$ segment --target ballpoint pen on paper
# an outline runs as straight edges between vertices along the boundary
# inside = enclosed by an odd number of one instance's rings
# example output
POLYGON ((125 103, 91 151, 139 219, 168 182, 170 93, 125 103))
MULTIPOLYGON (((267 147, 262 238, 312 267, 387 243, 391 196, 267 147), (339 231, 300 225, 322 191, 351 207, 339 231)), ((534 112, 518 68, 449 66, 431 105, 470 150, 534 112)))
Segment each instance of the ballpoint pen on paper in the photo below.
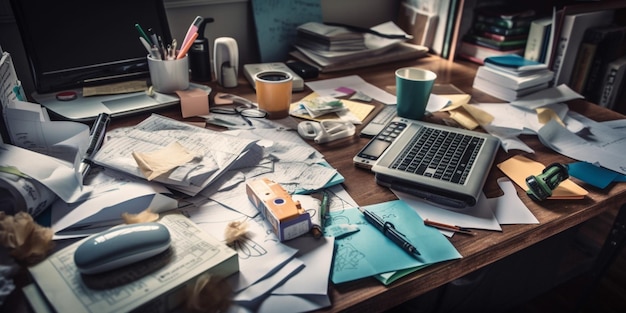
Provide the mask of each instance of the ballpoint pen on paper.
POLYGON ((328 192, 324 191, 320 207, 321 223, 322 227, 322 231, 325 223, 325 221, 328 217, 329 204, 329 197, 328 192))
POLYGON ((189 43, 189 42, 193 42, 196 38, 193 39, 191 38, 195 32, 197 35, 197 32, 201 23, 202 23, 203 19, 201 16, 197 16, 193 21, 190 26, 182 42, 183 47, 189 43))
POLYGON ((385 221, 372 212, 359 208, 362 213, 367 221, 380 231, 387 237, 409 254, 417 258, 421 255, 417 248, 410 243, 404 236, 403 234, 398 231, 392 223, 385 221))
POLYGON ((438 222, 432 221, 427 219, 423 221, 425 225, 434 227, 443 230, 461 233, 471 235, 476 235, 472 231, 466 228, 461 227, 454 225, 450 225, 438 222))
POLYGON ((83 179, 87 176, 91 167, 91 161, 102 145, 104 141, 106 134, 106 129, 110 121, 110 115, 106 113, 100 113, 98 116, 91 129, 89 145, 85 153, 80 169, 83 179))

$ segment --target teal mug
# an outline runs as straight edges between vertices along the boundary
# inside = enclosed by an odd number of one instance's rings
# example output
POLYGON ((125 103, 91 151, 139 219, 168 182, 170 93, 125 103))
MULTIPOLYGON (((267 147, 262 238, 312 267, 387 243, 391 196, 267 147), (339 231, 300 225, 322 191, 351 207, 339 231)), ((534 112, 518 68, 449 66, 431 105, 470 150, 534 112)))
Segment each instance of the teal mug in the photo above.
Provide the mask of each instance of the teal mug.
POLYGON ((397 102, 396 106, 397 116, 415 120, 421 120, 424 116, 429 98, 437 75, 433 71, 410 67, 397 69, 395 73, 396 79, 396 90, 397 102))

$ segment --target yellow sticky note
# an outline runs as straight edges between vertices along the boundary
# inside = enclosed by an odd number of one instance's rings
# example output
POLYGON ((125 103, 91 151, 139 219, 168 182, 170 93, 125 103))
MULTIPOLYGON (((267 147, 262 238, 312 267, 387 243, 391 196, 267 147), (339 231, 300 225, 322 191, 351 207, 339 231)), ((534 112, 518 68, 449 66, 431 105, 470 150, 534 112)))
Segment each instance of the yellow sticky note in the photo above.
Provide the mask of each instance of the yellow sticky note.
POLYGON ((146 178, 149 181, 171 170, 192 160, 195 156, 190 153, 178 142, 173 142, 165 148, 149 152, 132 152, 132 155, 136 161, 140 169, 146 178))

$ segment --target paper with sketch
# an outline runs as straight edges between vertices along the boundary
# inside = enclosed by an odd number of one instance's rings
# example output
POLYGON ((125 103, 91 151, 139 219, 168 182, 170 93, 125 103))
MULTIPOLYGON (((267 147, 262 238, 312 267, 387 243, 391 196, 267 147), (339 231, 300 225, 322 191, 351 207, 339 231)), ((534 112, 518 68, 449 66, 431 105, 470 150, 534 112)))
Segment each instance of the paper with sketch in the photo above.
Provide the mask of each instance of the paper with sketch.
MULTIPOLYGON (((292 262, 298 262, 303 265, 293 274, 289 276, 283 284, 278 285, 272 290, 268 288, 261 291, 270 294, 259 301, 253 302, 242 302, 242 294, 235 295, 235 303, 250 312, 293 312, 296 307, 302 312, 316 310, 330 305, 330 300, 328 294, 328 283, 334 247, 334 237, 324 237, 316 239, 311 236, 303 236, 283 243, 299 250, 292 262), (297 303, 298 307, 291 304, 297 303)), ((256 288, 266 288, 260 284, 256 288)))
POLYGON ((4 110, 5 117, 7 121, 7 126, 11 139, 13 145, 63 160, 73 165, 76 160, 81 161, 89 143, 89 128, 86 124, 68 121, 51 121, 46 110, 38 104, 21 101, 12 101, 4 110))
MULTIPOLYGON (((547 165, 532 160, 521 155, 516 155, 508 159, 497 165, 498 168, 522 189, 527 190, 526 178, 532 175, 540 175, 547 165)), ((570 179, 566 179, 557 186, 552 192, 552 196, 548 197, 548 199, 584 199, 588 192, 570 179)))
MULTIPOLYGON (((245 222, 251 239, 239 242, 235 245, 240 261, 240 273, 236 275, 235 290, 243 290, 257 282, 263 281, 264 287, 273 290, 271 295, 266 294, 267 290, 261 290, 254 296, 247 294, 248 298, 255 298, 261 303, 254 311, 242 306, 238 308, 244 312, 261 312, 265 306, 271 308, 283 301, 285 305, 292 302, 304 303, 313 310, 328 306, 329 300, 326 294, 334 245, 334 241, 331 237, 318 240, 306 236, 284 243, 279 242, 258 211, 254 218, 248 217, 243 214, 214 202, 208 202, 203 205, 190 205, 180 210, 204 230, 224 242, 224 230, 230 222, 245 222), (281 286, 278 286, 283 277, 275 277, 272 273, 295 258, 304 262, 305 267, 301 269, 281 286), (320 294, 323 289, 325 294, 320 294), (283 292, 292 294, 287 295, 283 292)), ((325 190, 330 196, 329 207, 331 211, 340 211, 357 205, 340 184, 325 190)), ((241 199, 243 204, 250 201, 246 199, 241 199)))
POLYGON ((320 96, 341 97, 350 95, 340 88, 345 87, 351 90, 362 92, 368 96, 384 104, 396 104, 396 97, 386 91, 367 82, 357 75, 350 75, 350 76, 314 81, 304 83, 320 96))
POLYGON ((598 127, 590 127, 585 134, 576 134, 571 132, 564 126, 553 120, 540 129, 538 136, 542 143, 546 146, 561 154, 580 161, 584 161, 604 167, 622 174, 626 174, 626 158, 624 158, 624 151, 626 151, 626 132, 606 132, 606 130, 598 127))
POLYGON ((179 210, 187 216, 206 232, 221 241, 225 242, 224 232, 230 222, 240 222, 246 224, 247 236, 245 240, 237 241, 234 246, 238 253, 240 261, 240 273, 230 278, 231 287, 237 292, 243 290, 257 282, 271 276, 272 272, 281 267, 294 257, 298 251, 280 243, 274 234, 270 225, 258 213, 253 219, 238 212, 224 207, 217 203, 208 203, 204 206, 183 208, 179 210))
POLYGON ((65 202, 72 203, 84 198, 91 191, 90 187, 82 185, 82 176, 68 163, 52 157, 8 144, 0 143, 0 166, 12 166, 36 180, 47 187, 65 202))
POLYGON ((363 208, 373 212, 388 222, 392 223, 398 231, 404 235, 419 251, 421 255, 419 259, 412 256, 403 250, 372 225, 364 219, 363 215, 358 208, 352 208, 341 211, 330 212, 330 225, 347 223, 357 224, 360 230, 350 235, 336 240, 336 247, 331 278, 334 283, 340 283, 350 281, 383 273, 422 266, 453 259, 461 258, 461 256, 451 243, 436 229, 425 226, 420 216, 404 202, 400 200, 395 200, 364 207, 363 208))
POLYGON ((107 133, 107 140, 94 158, 94 162, 100 165, 118 170, 139 177, 144 177, 132 155, 133 152, 148 152, 163 148, 174 142, 179 142, 186 150, 195 155, 200 156, 153 180, 167 185, 171 188, 192 196, 195 195, 214 181, 250 148, 254 144, 253 140, 239 138, 222 133, 190 125, 165 117, 154 114, 134 127, 113 130, 107 133))

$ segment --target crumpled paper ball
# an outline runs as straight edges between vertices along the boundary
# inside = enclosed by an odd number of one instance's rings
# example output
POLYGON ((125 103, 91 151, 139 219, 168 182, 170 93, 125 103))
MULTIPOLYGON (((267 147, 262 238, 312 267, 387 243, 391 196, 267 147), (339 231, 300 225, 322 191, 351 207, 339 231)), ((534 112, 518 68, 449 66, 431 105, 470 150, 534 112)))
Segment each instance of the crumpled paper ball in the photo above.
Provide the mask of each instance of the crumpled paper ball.
POLYGON ((8 248, 12 257, 17 261, 29 265, 35 264, 46 258, 54 246, 54 242, 52 241, 53 233, 52 229, 43 227, 35 222, 30 214, 23 212, 19 212, 13 216, 9 215, 0 210, 0 244, 8 248))

